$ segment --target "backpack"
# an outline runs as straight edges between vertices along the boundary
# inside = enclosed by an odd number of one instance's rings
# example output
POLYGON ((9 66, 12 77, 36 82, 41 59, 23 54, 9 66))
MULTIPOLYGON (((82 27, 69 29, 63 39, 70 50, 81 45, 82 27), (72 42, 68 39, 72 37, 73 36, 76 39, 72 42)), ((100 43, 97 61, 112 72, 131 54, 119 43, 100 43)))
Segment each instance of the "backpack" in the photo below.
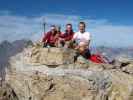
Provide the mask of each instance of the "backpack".
POLYGON ((99 54, 93 54, 87 59, 95 63, 109 63, 108 59, 105 57, 99 54))

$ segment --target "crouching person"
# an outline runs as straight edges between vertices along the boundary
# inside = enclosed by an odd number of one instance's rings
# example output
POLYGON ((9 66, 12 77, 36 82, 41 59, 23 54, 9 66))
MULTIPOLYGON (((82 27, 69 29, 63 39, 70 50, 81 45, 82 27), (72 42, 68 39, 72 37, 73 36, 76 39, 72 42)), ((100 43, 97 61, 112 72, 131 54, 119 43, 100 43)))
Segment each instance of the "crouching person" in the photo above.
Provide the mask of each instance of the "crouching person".
POLYGON ((48 46, 53 47, 57 47, 58 44, 59 34, 56 29, 56 26, 54 25, 52 25, 50 31, 46 33, 44 33, 44 36, 42 42, 44 43, 44 47, 50 47, 48 46))
POLYGON ((90 33, 85 31, 85 28, 86 26, 84 22, 80 22, 79 25, 78 29, 79 27, 79 31, 75 33, 73 37, 73 42, 74 40, 76 44, 75 48, 78 52, 78 55, 76 56, 80 55, 84 56, 83 57, 87 59, 91 56, 89 48, 91 38, 90 33))
POLYGON ((74 34, 72 26, 72 24, 67 24, 66 27, 66 29, 64 33, 60 34, 59 43, 61 46, 61 47, 72 48, 72 39, 74 34))

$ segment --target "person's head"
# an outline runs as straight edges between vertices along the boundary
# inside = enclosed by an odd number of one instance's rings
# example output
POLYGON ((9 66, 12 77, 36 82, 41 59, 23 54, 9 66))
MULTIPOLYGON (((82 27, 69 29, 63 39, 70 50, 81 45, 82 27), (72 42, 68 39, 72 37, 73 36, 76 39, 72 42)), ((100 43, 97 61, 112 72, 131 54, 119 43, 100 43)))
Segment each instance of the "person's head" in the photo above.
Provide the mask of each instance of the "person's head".
POLYGON ((67 24, 66 27, 66 31, 68 32, 72 32, 73 28, 72 30, 72 24, 67 24))
POLYGON ((85 32, 85 26, 86 28, 85 22, 80 22, 79 25, 79 30, 81 33, 85 32))
POLYGON ((50 31, 54 34, 56 31, 56 26, 55 25, 51 25, 50 31))

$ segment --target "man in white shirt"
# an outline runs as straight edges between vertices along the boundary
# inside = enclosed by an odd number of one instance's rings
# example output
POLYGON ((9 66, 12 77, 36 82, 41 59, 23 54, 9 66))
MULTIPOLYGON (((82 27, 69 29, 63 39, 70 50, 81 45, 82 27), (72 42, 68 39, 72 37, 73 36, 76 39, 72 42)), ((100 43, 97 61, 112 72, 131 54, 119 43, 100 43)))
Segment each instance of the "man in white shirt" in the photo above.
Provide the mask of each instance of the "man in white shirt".
POLYGON ((80 42, 84 42, 85 43, 89 46, 91 38, 90 33, 85 31, 85 28, 86 26, 84 22, 80 22, 79 25, 79 31, 74 34, 73 39, 74 40, 75 40, 77 44, 80 44, 80 42))
POLYGON ((75 33, 73 37, 73 41, 75 41, 77 45, 76 48, 82 56, 86 58, 87 60, 91 55, 89 49, 90 42, 91 38, 90 33, 85 31, 86 26, 84 22, 80 22, 79 25, 79 31, 75 33))

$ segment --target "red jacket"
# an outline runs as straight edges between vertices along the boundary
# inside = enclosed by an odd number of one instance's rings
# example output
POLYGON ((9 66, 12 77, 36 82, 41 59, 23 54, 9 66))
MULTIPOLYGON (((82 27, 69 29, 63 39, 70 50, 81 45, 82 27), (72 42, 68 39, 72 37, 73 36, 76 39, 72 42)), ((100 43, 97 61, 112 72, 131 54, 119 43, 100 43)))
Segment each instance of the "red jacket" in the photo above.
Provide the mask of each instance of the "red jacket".
POLYGON ((69 33, 66 31, 65 33, 60 35, 60 37, 64 39, 65 41, 69 41, 72 40, 74 33, 72 30, 71 33, 69 33))
POLYGON ((43 38, 42 42, 46 43, 50 43, 54 44, 58 39, 59 38, 58 34, 54 33, 56 34, 53 35, 50 30, 49 32, 45 33, 43 38))

